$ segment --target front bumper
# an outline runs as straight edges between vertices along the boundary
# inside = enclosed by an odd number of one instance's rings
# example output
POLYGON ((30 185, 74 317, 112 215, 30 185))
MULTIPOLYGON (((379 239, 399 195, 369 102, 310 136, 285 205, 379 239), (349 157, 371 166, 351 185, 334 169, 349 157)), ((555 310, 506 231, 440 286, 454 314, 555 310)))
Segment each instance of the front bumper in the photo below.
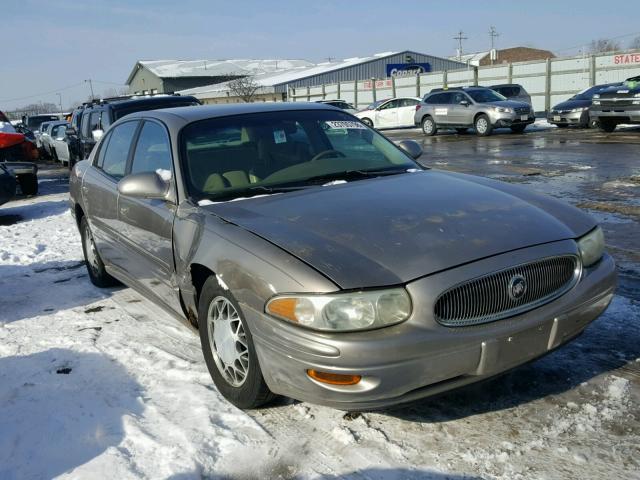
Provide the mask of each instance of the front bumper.
POLYGON ((531 112, 527 114, 509 113, 490 111, 489 116, 492 125, 497 128, 504 128, 521 125, 528 125, 535 122, 535 115, 531 112))
POLYGON ((505 268, 523 260, 575 250, 575 241, 565 241, 487 259, 418 280, 406 286, 414 302, 414 311, 411 318, 402 324, 368 332, 334 334, 310 331, 277 320, 249 308, 243 309, 250 327, 265 381, 273 392, 301 400, 347 410, 373 409, 403 403, 442 392, 491 377, 546 354, 580 334, 584 328, 604 311, 612 299, 616 283, 615 264, 608 254, 594 267, 583 270, 581 279, 571 290, 551 303, 517 316, 484 325, 452 328, 445 327, 432 320, 433 292, 439 292, 460 281, 497 268, 505 268), (320 383, 307 376, 306 369, 335 373, 362 375, 360 383, 350 386, 333 386, 320 383))
POLYGON ((594 118, 601 118, 617 122, 618 123, 640 123, 640 105, 635 105, 631 106, 620 107, 598 106, 597 108, 591 107, 591 116, 594 118))
POLYGON ((548 122, 554 125, 586 125, 589 120, 589 115, 588 111, 579 111, 577 112, 550 112, 547 117, 548 122))

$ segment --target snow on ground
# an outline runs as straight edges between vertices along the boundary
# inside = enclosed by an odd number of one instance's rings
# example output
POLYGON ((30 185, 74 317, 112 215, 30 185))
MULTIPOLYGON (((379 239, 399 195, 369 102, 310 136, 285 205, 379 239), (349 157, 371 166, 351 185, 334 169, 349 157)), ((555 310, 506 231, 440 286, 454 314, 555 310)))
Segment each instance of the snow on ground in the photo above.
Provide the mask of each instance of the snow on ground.
POLYGON ((206 369, 196 333, 128 288, 100 290, 90 285, 82 260, 79 234, 67 209, 64 179, 52 177, 42 182, 40 198, 14 201, 0 208, 0 476, 1 480, 53 478, 195 478, 408 479, 562 479, 640 478, 640 303, 618 295, 607 313, 571 345, 493 381, 403 407, 373 413, 353 414, 284 399, 262 410, 243 412, 228 404, 217 392, 206 369))

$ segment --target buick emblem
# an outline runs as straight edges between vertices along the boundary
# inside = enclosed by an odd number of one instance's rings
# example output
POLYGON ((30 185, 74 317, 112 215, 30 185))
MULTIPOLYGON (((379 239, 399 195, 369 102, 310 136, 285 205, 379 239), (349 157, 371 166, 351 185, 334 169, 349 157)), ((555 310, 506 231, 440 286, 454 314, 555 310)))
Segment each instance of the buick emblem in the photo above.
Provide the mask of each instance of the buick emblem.
POLYGON ((509 280, 508 291, 509 296, 513 300, 517 300, 524 296, 527 290, 527 282, 525 278, 521 275, 515 275, 509 280))

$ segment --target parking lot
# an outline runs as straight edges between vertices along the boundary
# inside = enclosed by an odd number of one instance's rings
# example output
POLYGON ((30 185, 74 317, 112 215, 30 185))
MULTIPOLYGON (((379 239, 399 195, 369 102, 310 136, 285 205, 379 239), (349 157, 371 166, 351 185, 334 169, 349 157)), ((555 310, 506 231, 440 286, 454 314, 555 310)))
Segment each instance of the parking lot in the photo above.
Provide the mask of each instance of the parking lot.
POLYGON ((500 132, 489 138, 444 133, 428 138, 415 129, 385 131, 391 140, 414 139, 423 145, 422 163, 430 167, 492 177, 564 199, 594 214, 605 229, 608 246, 619 264, 620 286, 611 308, 576 341, 546 357, 486 383, 402 407, 375 412, 349 413, 283 399, 264 409, 244 412, 231 407, 213 387, 203 361, 197 334, 127 287, 100 291, 90 285, 84 269, 79 234, 66 208, 67 170, 46 164, 40 175, 42 196, 13 201, 0 208, 0 347, 0 391, 5 411, 0 417, 0 429, 7 433, 0 444, 0 478, 37 478, 68 474, 70 478, 88 478, 118 471, 124 479, 158 475, 165 478, 430 478, 439 479, 640 478, 640 347, 637 340, 640 333, 640 202, 639 129, 624 129, 608 135, 592 130, 565 130, 543 127, 522 135, 500 132), (48 461, 30 462, 33 455, 48 461))

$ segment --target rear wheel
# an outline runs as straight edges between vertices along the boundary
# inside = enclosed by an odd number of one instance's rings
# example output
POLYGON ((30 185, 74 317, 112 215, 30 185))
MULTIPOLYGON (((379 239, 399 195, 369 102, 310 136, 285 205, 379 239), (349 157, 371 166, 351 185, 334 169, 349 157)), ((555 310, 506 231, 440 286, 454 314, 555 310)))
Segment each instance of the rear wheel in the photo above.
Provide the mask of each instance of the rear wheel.
POLYGON ((37 195, 38 191, 38 185, 37 174, 26 174, 20 175, 17 179, 23 194, 29 196, 33 196, 37 195))
POLYGON ((361 121, 366 125, 373 128, 373 121, 371 119, 367 118, 362 118, 361 121))
POLYGON ((526 124, 524 125, 519 125, 511 126, 510 128, 513 133, 523 133, 525 130, 527 126, 526 124))
POLYGON ((427 116, 422 119, 421 126, 423 133, 428 136, 432 136, 436 134, 437 132, 437 126, 435 122, 432 117, 428 116, 427 116))
POLYGON ((95 244, 87 219, 83 216, 80 223, 80 230, 85 261, 87 269, 91 282, 96 286, 102 288, 118 285, 118 281, 107 273, 104 265, 96 248, 95 244))
POLYGON ((599 123, 599 128, 605 132, 609 133, 613 132, 616 128, 618 124, 614 121, 602 119, 599 123))
POLYGON ((249 409, 259 407, 274 398, 274 394, 269 390, 263 378, 251 334, 239 305, 231 293, 221 288, 216 278, 212 276, 203 285, 198 308, 198 323, 202 349, 209 372, 219 392, 234 405, 243 409, 249 409))
POLYGON ((487 136, 491 135, 493 128, 489 119, 487 115, 481 114, 475 119, 474 125, 476 132, 478 136, 487 136))

